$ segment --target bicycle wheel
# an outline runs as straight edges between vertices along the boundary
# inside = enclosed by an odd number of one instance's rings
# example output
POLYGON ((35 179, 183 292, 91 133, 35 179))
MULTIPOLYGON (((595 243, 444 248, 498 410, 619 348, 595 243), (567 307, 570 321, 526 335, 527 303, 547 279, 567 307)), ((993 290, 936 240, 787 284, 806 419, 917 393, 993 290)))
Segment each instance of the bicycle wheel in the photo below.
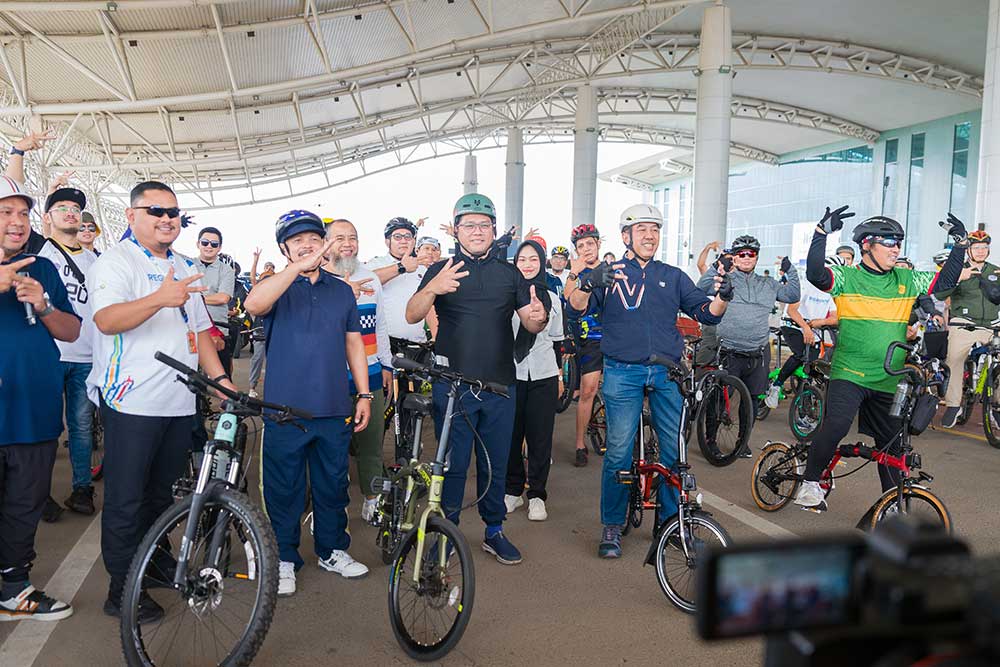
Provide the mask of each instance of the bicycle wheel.
POLYGON ((984 432, 990 445, 995 448, 1000 448, 1000 373, 995 373, 990 379, 990 383, 983 401, 983 422, 984 432))
POLYGON ((697 570, 699 562, 711 547, 728 547, 731 543, 731 538, 722 526, 706 513, 701 511, 694 511, 686 515, 684 530, 687 543, 687 555, 682 547, 680 532, 680 520, 675 517, 661 530, 655 552, 656 576, 662 591, 673 604, 686 613, 694 613, 696 609, 696 598, 697 570))
POLYGON ((956 422, 959 426, 967 423, 970 418, 977 397, 975 393, 975 389, 971 384, 974 371, 974 365, 971 360, 967 358, 964 365, 962 397, 961 409, 956 422))
POLYGON ((563 384, 563 391, 558 400, 557 409, 557 413, 562 413, 568 409, 572 402, 574 392, 579 379, 579 370, 575 355, 564 355, 562 360, 561 377, 563 384))
POLYGON ((801 483, 801 475, 804 470, 804 464, 790 445, 780 442, 774 442, 765 446, 754 465, 751 480, 751 492, 755 503, 760 509, 770 512, 780 510, 794 497, 801 483))
POLYGON ((278 586, 278 551, 271 525, 261 510, 243 494, 227 487, 217 486, 209 492, 190 552, 187 581, 183 591, 172 588, 174 566, 191 508, 192 496, 188 496, 165 511, 146 534, 132 562, 123 593, 120 633, 125 660, 128 665, 250 665, 263 642, 273 618, 278 586), (165 615, 158 622, 140 626, 137 618, 141 593, 148 588, 152 597, 164 608, 165 615), (216 560, 210 552, 210 542, 222 530, 222 548, 216 560))
POLYGON ((599 392, 595 397, 590 420, 587 427, 587 434, 592 451, 599 456, 603 456, 606 450, 606 430, 607 429, 605 404, 599 392))
MULTIPOLYGON (((928 489, 917 486, 904 487, 903 502, 905 513, 918 518, 921 522, 940 525, 949 535, 953 530, 952 521, 949 512, 943 502, 928 489)), ((891 489, 882 496, 869 511, 871 518, 870 528, 874 529, 878 523, 899 514, 898 489, 891 489)))
POLYGON ((808 440, 822 422, 824 407, 823 392, 811 382, 803 385, 800 391, 795 394, 789 408, 788 420, 790 429, 798 440, 808 440))
POLYGON ((751 433, 753 418, 753 402, 745 385, 737 377, 722 375, 717 377, 705 387, 703 400, 696 416, 698 444, 703 455, 708 462, 719 467, 730 465, 738 458, 741 451, 746 447, 751 433))
POLYGON ((381 515, 381 520, 379 524, 377 542, 380 548, 383 563, 387 565, 392 563, 395 552, 401 538, 399 527, 404 512, 403 499, 403 491, 399 485, 394 484, 389 492, 380 496, 380 502, 379 511, 381 515))
POLYGON ((430 517, 427 521, 421 570, 418 581, 414 582, 414 564, 416 559, 417 527, 408 532, 397 548, 390 576, 388 596, 391 626, 398 643, 411 658, 421 661, 437 661, 450 652, 462 637, 473 609, 475 589, 475 574, 470 549, 464 537, 454 524, 440 517, 430 517), (438 554, 442 548, 447 555, 444 566, 439 565, 438 554))

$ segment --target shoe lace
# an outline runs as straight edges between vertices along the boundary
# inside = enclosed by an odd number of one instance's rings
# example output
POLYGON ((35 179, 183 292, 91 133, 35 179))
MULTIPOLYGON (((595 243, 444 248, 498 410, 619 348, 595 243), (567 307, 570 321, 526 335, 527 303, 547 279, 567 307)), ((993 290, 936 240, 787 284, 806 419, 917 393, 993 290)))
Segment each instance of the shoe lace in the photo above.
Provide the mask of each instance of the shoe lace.
POLYGON ((616 526, 605 526, 603 532, 602 541, 607 542, 613 542, 617 541, 620 537, 620 528, 616 526))

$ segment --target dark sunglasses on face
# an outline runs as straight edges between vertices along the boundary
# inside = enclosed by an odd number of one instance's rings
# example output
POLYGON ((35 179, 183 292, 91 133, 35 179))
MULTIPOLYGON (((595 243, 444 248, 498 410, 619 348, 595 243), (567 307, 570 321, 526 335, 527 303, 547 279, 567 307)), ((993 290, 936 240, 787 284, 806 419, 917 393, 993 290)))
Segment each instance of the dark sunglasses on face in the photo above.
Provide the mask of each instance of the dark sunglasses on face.
POLYGON ((151 217, 160 218, 165 215, 169 218, 173 219, 179 217, 181 212, 180 207, 164 207, 156 205, 149 206, 137 206, 133 208, 146 210, 151 217))
POLYGON ((735 257, 740 258, 746 259, 753 258, 757 257, 757 253, 753 251, 741 251, 736 253, 735 252, 735 257))
POLYGON ((902 240, 893 238, 887 238, 875 237, 871 240, 875 243, 883 246, 889 248, 896 248, 901 247, 902 240))
POLYGON ((218 248, 221 246, 221 242, 217 241, 212 241, 205 239, 200 240, 200 246, 207 247, 211 246, 213 248, 218 248))
POLYGON ((79 232, 96 232, 97 230, 96 226, 88 224, 82 224, 79 228, 79 232))

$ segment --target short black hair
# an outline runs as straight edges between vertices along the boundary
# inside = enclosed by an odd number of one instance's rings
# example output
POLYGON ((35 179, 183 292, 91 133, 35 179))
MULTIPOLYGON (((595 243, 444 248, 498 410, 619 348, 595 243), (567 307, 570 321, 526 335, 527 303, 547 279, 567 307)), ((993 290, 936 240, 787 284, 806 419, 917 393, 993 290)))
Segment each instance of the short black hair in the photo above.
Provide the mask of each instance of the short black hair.
POLYGON ((154 190, 164 191, 176 196, 173 190, 167 185, 161 182, 152 180, 142 182, 133 187, 130 193, 130 206, 134 207, 138 201, 147 191, 154 190))
POLYGON ((214 227, 209 226, 201 229, 198 234, 198 241, 207 233, 211 233, 217 235, 219 239, 220 244, 222 243, 223 237, 221 233, 218 229, 214 227))

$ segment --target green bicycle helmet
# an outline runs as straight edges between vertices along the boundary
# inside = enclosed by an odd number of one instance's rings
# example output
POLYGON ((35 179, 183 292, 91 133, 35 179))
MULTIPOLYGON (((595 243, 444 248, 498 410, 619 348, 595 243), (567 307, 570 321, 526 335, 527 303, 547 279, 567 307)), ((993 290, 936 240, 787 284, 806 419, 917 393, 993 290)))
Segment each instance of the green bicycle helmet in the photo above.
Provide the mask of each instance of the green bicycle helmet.
POLYGON ((486 196, 476 193, 468 193, 459 198, 454 207, 453 216, 453 224, 457 225, 461 217, 467 214, 482 214, 488 216, 496 225, 496 214, 493 202, 486 196))

